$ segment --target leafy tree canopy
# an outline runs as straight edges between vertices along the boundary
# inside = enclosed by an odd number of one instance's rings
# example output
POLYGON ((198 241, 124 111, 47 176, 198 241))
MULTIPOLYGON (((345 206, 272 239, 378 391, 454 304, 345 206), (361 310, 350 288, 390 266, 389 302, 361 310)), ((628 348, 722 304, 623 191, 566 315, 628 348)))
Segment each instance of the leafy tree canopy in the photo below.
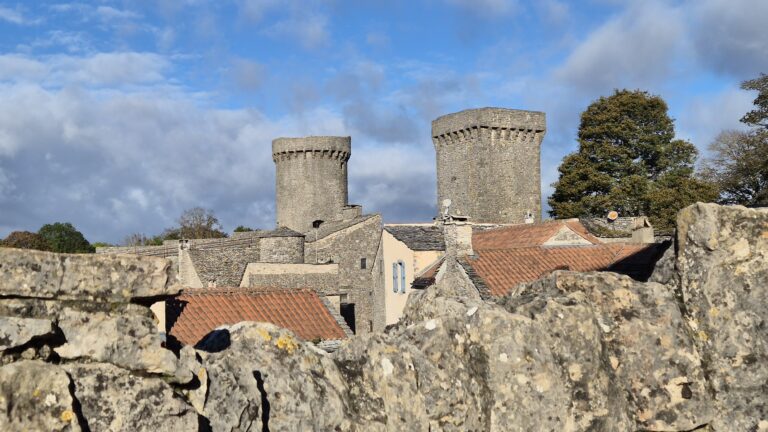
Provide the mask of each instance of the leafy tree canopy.
POLYGON ((82 233, 77 230, 71 223, 58 223, 47 224, 40 228, 38 234, 44 238, 51 247, 51 251, 62 253, 91 253, 95 252, 95 248, 86 240, 82 233))
POLYGON ((744 123, 753 126, 758 126, 768 130, 768 75, 762 73, 760 77, 743 82, 741 88, 745 90, 753 90, 758 92, 758 95, 754 101, 755 109, 747 113, 741 120, 744 123))
POLYGON ((251 232, 255 230, 251 228, 241 225, 238 225, 234 230, 234 232, 251 232))
POLYGON ((741 88, 758 91, 758 96, 754 101, 755 109, 747 113, 740 121, 753 127, 747 131, 730 130, 722 132, 709 147, 710 157, 704 162, 702 171, 703 175, 718 185, 720 192, 720 202, 727 204, 739 204, 747 206, 768 206, 768 75, 763 74, 758 78, 743 82, 741 88))
POLYGON ((692 176, 697 153, 695 146, 689 142, 675 138, 674 123, 667 113, 668 107, 663 98, 638 90, 616 90, 612 96, 599 98, 582 113, 578 134, 579 149, 565 158, 559 168, 559 180, 553 184, 555 191, 549 200, 551 216, 561 218, 592 216, 604 216, 609 210, 615 210, 624 215, 647 215, 658 229, 665 231, 674 226, 674 216, 679 209, 698 200, 707 201, 714 198, 715 190, 712 185, 692 176))
POLYGON ((4 240, 0 241, 0 246, 23 249, 30 249, 46 251, 51 251, 51 245, 39 234, 27 231, 13 231, 4 240))

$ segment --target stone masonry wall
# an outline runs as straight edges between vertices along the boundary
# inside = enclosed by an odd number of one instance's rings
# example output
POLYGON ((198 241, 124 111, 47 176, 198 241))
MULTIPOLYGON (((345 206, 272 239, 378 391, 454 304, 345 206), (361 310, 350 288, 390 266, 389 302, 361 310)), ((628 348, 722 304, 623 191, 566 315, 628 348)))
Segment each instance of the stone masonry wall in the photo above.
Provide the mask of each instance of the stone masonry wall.
POLYGON ((222 287, 239 287, 246 267, 250 262, 259 262, 259 249, 257 245, 253 247, 233 247, 213 249, 190 249, 189 254, 201 283, 203 287, 213 286, 222 287))
POLYGON ((0 430, 5 431, 197 431, 202 425, 195 407, 180 396, 179 386, 189 389, 201 384, 196 374, 202 369, 191 346, 182 349, 178 356, 162 346, 163 339, 147 303, 178 294, 179 290, 171 262, 163 258, 120 255, 61 254, 0 248, 0 405, 0 430))
POLYGON ((281 274, 254 274, 248 275, 249 283, 249 287, 273 287, 290 289, 305 288, 310 288, 314 289, 324 296, 341 294, 340 289, 338 273, 285 273, 281 274))
POLYGON ((369 332, 373 324, 373 301, 374 276, 374 262, 380 241, 382 228, 382 220, 380 215, 376 215, 360 223, 344 229, 315 241, 306 241, 305 246, 305 262, 314 264, 316 257, 320 263, 331 262, 339 264, 339 294, 348 294, 348 303, 355 303, 356 327, 356 332, 364 334, 369 332), (366 258, 366 269, 361 269, 361 258, 366 258))
POLYGON ((271 263, 304 263, 304 236, 296 236, 294 237, 265 237, 260 240, 260 261, 271 263))
POLYGON ((276 214, 278 226, 292 229, 299 232, 307 232, 311 227, 314 220, 332 221, 342 219, 342 212, 348 201, 347 178, 347 163, 351 154, 351 137, 305 137, 303 138, 278 138, 273 141, 273 159, 276 165, 276 214))
POLYGON ((484 108, 463 111, 440 117, 432 122, 432 135, 436 151, 438 192, 438 208, 442 209, 442 202, 447 198, 452 199, 451 213, 470 217, 473 222, 484 223, 522 223, 529 211, 537 222, 541 216, 540 147, 546 128, 544 113, 538 112, 493 108, 484 108))

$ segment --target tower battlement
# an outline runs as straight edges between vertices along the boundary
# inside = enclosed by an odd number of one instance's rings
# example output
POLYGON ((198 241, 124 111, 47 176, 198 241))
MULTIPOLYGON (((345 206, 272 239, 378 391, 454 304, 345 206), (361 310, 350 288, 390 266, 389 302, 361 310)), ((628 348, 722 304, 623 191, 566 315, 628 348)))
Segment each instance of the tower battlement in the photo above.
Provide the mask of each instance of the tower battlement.
POLYGON ((272 151, 273 161, 285 160, 294 157, 325 157, 340 160, 344 162, 348 161, 351 155, 351 137, 319 136, 309 136, 311 137, 291 138, 278 138, 272 141, 272 151))
POLYGON ((449 137, 456 134, 476 133, 482 129, 486 129, 508 135, 514 131, 527 132, 544 132, 546 128, 545 114, 543 112, 519 110, 500 108, 481 108, 477 109, 470 109, 446 115, 439 117, 432 122, 432 136, 436 138, 442 136, 449 137))

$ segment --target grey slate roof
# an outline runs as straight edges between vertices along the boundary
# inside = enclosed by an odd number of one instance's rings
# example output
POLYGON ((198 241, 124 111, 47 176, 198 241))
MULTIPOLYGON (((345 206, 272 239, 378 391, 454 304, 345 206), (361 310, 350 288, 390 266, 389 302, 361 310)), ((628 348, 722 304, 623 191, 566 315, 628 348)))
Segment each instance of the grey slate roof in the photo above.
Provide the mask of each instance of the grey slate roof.
POLYGON ((317 229, 311 228, 304 233, 305 238, 307 242, 313 242, 316 238, 321 239, 336 232, 363 222, 373 217, 377 216, 377 214, 367 214, 347 220, 339 221, 329 221, 325 222, 317 229))
POLYGON ((239 286, 248 263, 259 261, 259 252, 258 248, 243 247, 242 248, 189 249, 189 255, 198 276, 204 287, 207 287, 209 282, 215 282, 217 286, 239 286))
POLYGON ((407 245, 411 250, 418 251, 445 251, 445 246, 444 237, 441 227, 437 226, 415 225, 395 225, 391 226, 386 226, 383 228, 397 239, 407 245))
POLYGON ((286 227, 278 227, 277 229, 269 231, 260 231, 259 237, 304 237, 304 234, 298 232, 286 227))

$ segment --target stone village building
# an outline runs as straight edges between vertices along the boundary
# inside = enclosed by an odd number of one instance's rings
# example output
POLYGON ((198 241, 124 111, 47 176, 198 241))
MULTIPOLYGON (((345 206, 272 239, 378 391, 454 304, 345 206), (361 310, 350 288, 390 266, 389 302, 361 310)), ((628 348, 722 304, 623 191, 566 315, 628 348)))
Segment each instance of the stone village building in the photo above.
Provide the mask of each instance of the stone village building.
MULTIPOLYGON (((271 145, 276 171, 276 226, 275 230, 235 233, 231 238, 167 241, 161 246, 98 249, 98 253, 128 253, 169 257, 175 262, 181 283, 191 289, 179 304, 154 306, 162 327, 172 333, 175 322, 186 328, 195 323, 206 331, 232 320, 264 319, 295 324, 294 317, 270 318, 263 314, 238 312, 214 320, 190 315, 218 315, 216 308, 232 300, 220 295, 234 295, 242 289, 243 300, 255 304, 269 298, 258 294, 259 290, 315 290, 327 311, 320 311, 315 301, 311 319, 329 324, 327 316, 344 317, 338 328, 325 334, 367 333, 397 322, 412 289, 422 289, 439 277, 446 249, 442 220, 457 220, 469 227, 468 249, 474 241, 478 253, 463 254, 466 276, 483 296, 508 291, 513 283, 533 280, 555 269, 605 270, 645 248, 625 243, 653 241, 652 228, 646 223, 622 222, 627 226, 639 225, 634 234, 625 229, 627 237, 612 246, 602 244, 610 240, 594 237, 578 220, 541 223, 540 146, 546 130, 545 113, 485 107, 442 116, 431 123, 437 163, 437 201, 443 215, 431 223, 382 225, 380 214, 364 214, 361 206, 348 204, 347 165, 351 155, 351 137, 276 138, 271 145), (217 292, 215 301, 203 300, 205 289, 217 292), (483 244, 498 244, 495 252, 483 244)), ((201 330, 176 330, 176 334, 199 335, 201 330)), ((658 253, 652 252, 650 258, 654 263, 658 253)))

